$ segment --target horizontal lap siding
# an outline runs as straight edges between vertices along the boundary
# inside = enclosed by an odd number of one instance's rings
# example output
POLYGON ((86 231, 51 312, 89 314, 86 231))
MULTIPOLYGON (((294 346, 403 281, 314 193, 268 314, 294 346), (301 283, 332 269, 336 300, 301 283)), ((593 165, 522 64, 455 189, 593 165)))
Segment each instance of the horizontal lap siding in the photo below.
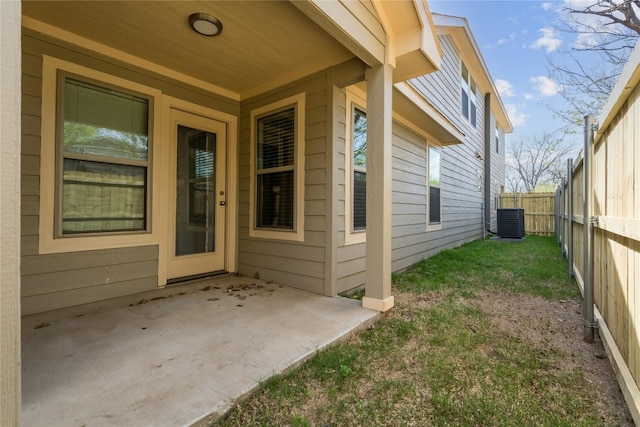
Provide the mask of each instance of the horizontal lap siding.
MULTIPOLYGON (((426 100, 438 110, 459 129, 463 129, 465 120, 461 113, 461 63, 452 39, 448 36, 440 36, 439 38, 444 54, 442 58, 440 70, 417 78, 411 79, 409 82, 414 88, 424 96, 426 100)), ((465 129, 463 132, 468 135, 465 129)))
POLYGON ((401 270, 444 249, 456 247, 481 236, 481 214, 480 205, 482 193, 477 193, 475 172, 463 171, 464 156, 469 154, 458 146, 442 148, 442 230, 426 230, 427 207, 426 158, 426 143, 424 139, 399 126, 395 126, 393 145, 393 166, 394 176, 393 185, 392 250, 392 271, 401 270), (407 172, 407 164, 413 165, 411 172, 407 172))
POLYGON ((270 94, 246 101, 241 106, 239 160, 239 199, 238 222, 239 227, 238 244, 238 271, 242 274, 279 282, 294 287, 318 293, 324 293, 325 268, 326 208, 326 173, 327 103, 329 98, 327 76, 322 73, 288 86, 270 94), (298 242, 275 240, 264 238, 253 238, 249 237, 250 181, 250 141, 251 111, 277 101, 303 92, 305 93, 305 141, 303 146, 305 157, 304 194, 304 241, 298 242))
MULTIPOLYGON (((466 135, 464 143, 442 148, 441 169, 442 229, 425 231, 426 225, 426 200, 423 195, 423 202, 417 203, 417 195, 427 194, 426 178, 419 177, 423 180, 423 189, 418 193, 413 185, 401 184, 405 189, 394 192, 393 265, 394 271, 405 268, 444 249, 453 248, 472 240, 482 237, 482 206, 484 195, 484 162, 476 157, 476 152, 484 156, 484 97, 479 91, 476 95, 476 129, 461 115, 461 87, 460 78, 461 72, 460 59, 452 39, 448 36, 439 36, 444 53, 441 69, 436 72, 410 80, 411 84, 450 121, 466 135), (406 215, 407 222, 396 219, 396 213, 408 209, 413 209, 414 215, 406 215), (418 224, 415 217, 423 211, 422 222, 418 224), (479 192, 478 188, 478 176, 483 181, 479 192), (403 206, 397 206, 401 202, 403 206), (419 226, 423 227, 421 232, 419 226)), ((394 139, 394 169, 398 161, 395 157, 397 150, 409 144, 408 140, 394 139)), ((419 143, 420 137, 414 136, 413 146, 419 143)), ((498 175, 504 174, 502 165, 502 172, 498 171, 498 175)), ((394 182, 394 189, 399 186, 394 182)))
MULTIPOLYGON (((484 192, 484 161, 477 158, 476 153, 485 156, 484 133, 484 96, 477 92, 477 125, 474 129, 460 113, 460 60, 450 36, 440 36, 444 54, 440 71, 411 80, 411 84, 433 105, 466 135, 464 143, 442 148, 441 155, 442 226, 440 230, 427 230, 427 142, 424 137, 415 134, 397 123, 393 125, 392 200, 392 271, 399 271, 444 249, 453 248, 482 237, 483 225, 482 221, 484 192), (478 191, 478 177, 481 181, 481 187, 478 191)), ((343 291, 365 284, 365 244, 345 245, 344 240, 345 229, 344 205, 349 202, 344 200, 344 160, 336 168, 340 184, 338 198, 340 214, 338 218, 338 290, 343 291)), ((504 184, 504 135, 501 139, 501 152, 492 157, 492 179, 500 185, 504 184)), ((341 140, 339 156, 344 157, 345 143, 341 140)), ((344 95, 341 99, 341 112, 346 108, 344 95)), ((492 201, 492 220, 496 205, 492 201)), ((345 121, 344 113, 337 120, 345 121)))
MULTIPOLYGON (((21 268, 22 314, 24 315, 128 295, 155 289, 158 285, 158 246, 154 245, 56 254, 39 254, 40 176, 41 161, 54 161, 54 159, 40 159, 41 106, 42 90, 42 58, 45 54, 162 90, 166 94, 197 103, 231 114, 237 113, 237 103, 221 98, 216 98, 201 90, 153 73, 149 70, 137 70, 112 62, 95 53, 85 54, 82 48, 68 46, 28 30, 23 30, 22 47, 22 122, 21 223, 22 251, 21 268)), ((153 143, 160 144, 159 138, 153 143)))
POLYGON ((22 309, 24 315, 112 298, 119 296, 133 294, 157 288, 158 246, 143 246, 129 248, 89 251, 78 253, 65 253, 27 256, 22 258, 22 309))

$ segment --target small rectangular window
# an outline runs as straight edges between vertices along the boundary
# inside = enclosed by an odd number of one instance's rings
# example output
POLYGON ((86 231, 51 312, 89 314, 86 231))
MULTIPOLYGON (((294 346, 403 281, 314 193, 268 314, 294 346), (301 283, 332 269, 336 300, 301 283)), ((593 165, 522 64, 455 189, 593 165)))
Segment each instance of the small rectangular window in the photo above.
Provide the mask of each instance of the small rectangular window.
POLYGON ((437 224, 441 223, 441 154, 439 150, 429 146, 429 210, 428 208, 429 216, 429 224, 437 224))
POLYGON ((461 110, 462 114, 469 122, 475 128, 477 124, 477 101, 476 96, 477 88, 476 84, 464 63, 462 63, 461 78, 461 110))
POLYGON ((367 156, 367 122, 366 113, 358 108, 353 108, 353 133, 352 137, 353 149, 353 164, 352 162, 353 170, 353 231, 361 231, 366 229, 366 178, 367 156))
POLYGON ((295 164, 295 107, 291 107, 284 110, 261 117, 257 119, 256 182, 256 218, 255 227, 286 230, 295 230, 294 220, 295 192, 295 178, 294 174, 295 164))
POLYGON ((115 89, 100 86, 62 75, 59 93, 62 98, 59 103, 59 136, 58 149, 60 154, 58 177, 58 235, 89 233, 133 231, 147 231, 148 220, 149 124, 150 100, 115 89))

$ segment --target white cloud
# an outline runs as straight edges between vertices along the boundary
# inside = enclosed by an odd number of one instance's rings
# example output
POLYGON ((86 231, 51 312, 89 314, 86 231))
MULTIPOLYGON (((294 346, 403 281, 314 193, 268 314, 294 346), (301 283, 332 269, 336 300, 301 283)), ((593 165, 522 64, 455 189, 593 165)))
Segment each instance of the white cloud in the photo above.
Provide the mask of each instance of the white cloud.
POLYGON ((513 90, 513 85, 509 82, 506 80, 500 79, 496 79, 495 82, 496 88, 499 93, 501 97, 505 98, 507 97, 511 97, 515 96, 515 94, 513 90))
POLYGON ((535 88, 542 96, 549 97, 553 96, 562 91, 562 86, 553 80, 545 76, 538 76, 534 77, 531 77, 530 81, 534 84, 535 88))
POLYGON ((500 39, 497 42, 498 45, 509 43, 517 38, 517 33, 513 32, 508 36, 500 39))
POLYGON ((534 48, 544 48, 547 53, 555 51, 559 48, 562 42, 560 38, 557 35, 555 29, 548 27, 544 27, 537 31, 543 35, 531 46, 534 48))
POLYGON ((543 2, 541 6, 542 9, 545 10, 551 10, 553 8, 553 4, 549 2, 543 2))
POLYGON ((514 127, 524 126, 529 116, 529 115, 518 111, 518 107, 513 104, 506 104, 505 107, 508 116, 511 122, 514 127))
POLYGON ((533 95, 529 93, 525 93, 524 96, 525 100, 530 100, 534 99, 534 95, 533 95))

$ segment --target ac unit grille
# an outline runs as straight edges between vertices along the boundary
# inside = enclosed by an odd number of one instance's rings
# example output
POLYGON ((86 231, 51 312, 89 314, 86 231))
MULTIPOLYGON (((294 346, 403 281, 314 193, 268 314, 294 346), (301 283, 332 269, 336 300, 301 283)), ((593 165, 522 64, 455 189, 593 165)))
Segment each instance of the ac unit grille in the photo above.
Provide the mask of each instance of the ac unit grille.
POLYGON ((502 208, 497 210, 497 232, 499 237, 506 238, 523 238, 525 234, 524 221, 524 209, 520 208, 502 208))

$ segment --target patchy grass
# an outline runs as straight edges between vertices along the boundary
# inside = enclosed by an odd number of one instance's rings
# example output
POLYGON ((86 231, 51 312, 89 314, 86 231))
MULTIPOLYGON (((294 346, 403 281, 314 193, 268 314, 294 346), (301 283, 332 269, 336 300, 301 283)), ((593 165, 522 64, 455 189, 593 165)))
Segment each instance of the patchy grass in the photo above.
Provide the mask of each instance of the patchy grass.
POLYGON ((443 289, 455 289, 459 291, 471 291, 481 289, 496 289, 513 292, 522 292, 549 298, 575 298, 579 296, 579 292, 573 282, 568 276, 566 261, 560 256, 558 246, 553 238, 536 236, 527 236, 524 242, 502 242, 494 240, 478 240, 456 249, 444 251, 429 259, 416 264, 403 273, 394 275, 394 283, 400 291, 421 292, 443 289))
POLYGON ((628 417, 615 401, 594 405, 610 393, 601 384, 585 377, 584 365, 596 359, 585 355, 589 348, 566 347, 574 334, 577 347, 582 346, 577 286, 566 277, 566 266, 553 239, 529 236, 524 243, 505 243, 488 240, 473 242, 455 250, 446 251, 394 276, 395 308, 373 327, 325 350, 289 374, 268 379, 256 395, 237 406, 227 419, 220 422, 222 426, 276 426, 375 425, 406 426, 410 425, 467 426, 491 425, 510 426, 536 425, 569 426, 630 425, 628 417))

